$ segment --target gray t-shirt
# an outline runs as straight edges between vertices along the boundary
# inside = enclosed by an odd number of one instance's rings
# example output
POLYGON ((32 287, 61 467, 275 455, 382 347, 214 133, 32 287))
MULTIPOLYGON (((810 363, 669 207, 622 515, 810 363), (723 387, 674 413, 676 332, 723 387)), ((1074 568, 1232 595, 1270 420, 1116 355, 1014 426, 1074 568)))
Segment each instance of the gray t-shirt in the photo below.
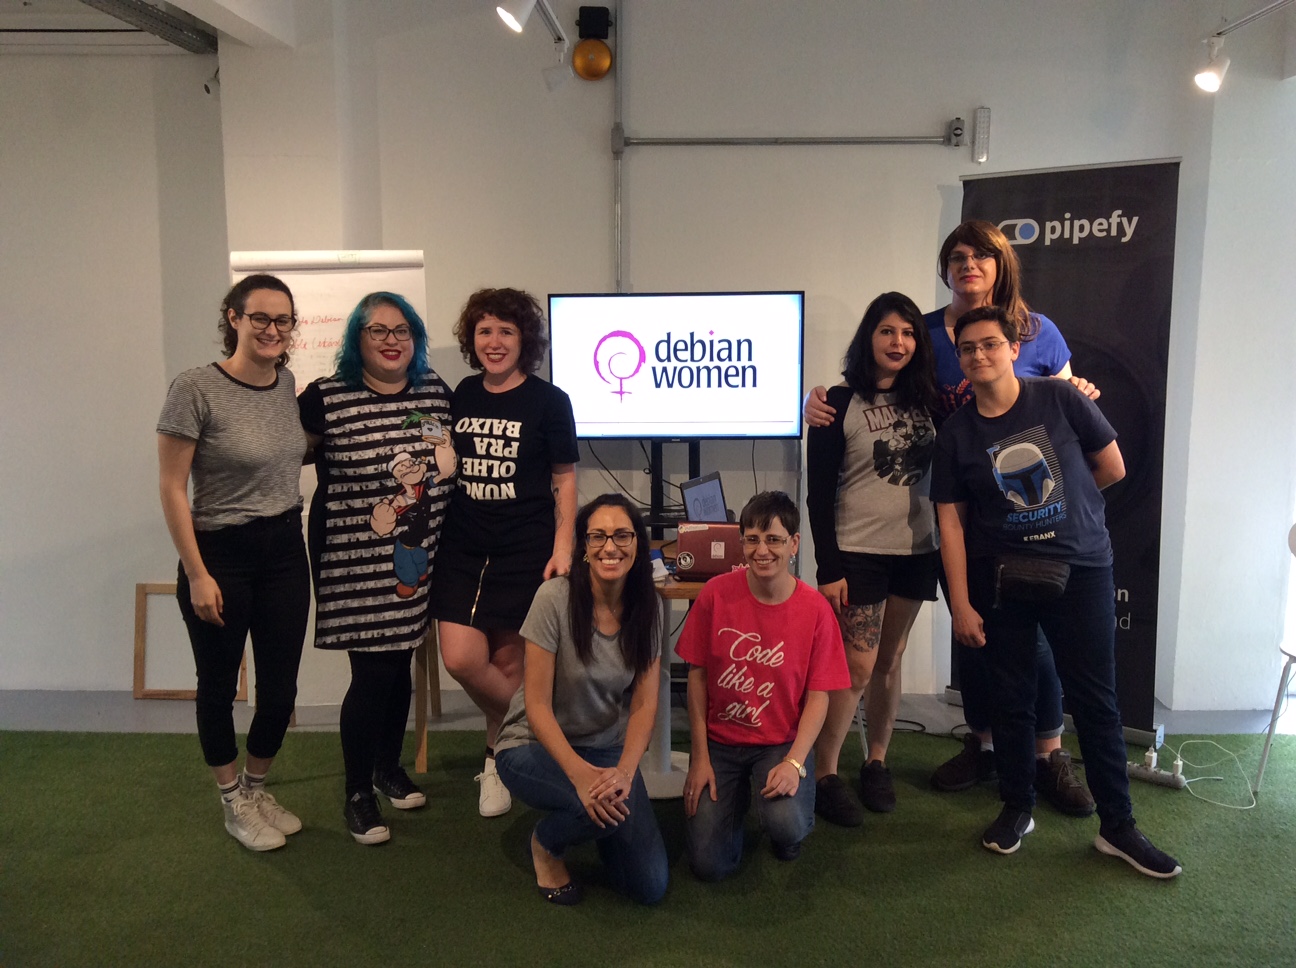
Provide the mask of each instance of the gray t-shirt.
POLYGON ((262 388, 239 382, 215 364, 183 371, 172 382, 156 428, 157 432, 197 442, 190 474, 193 483, 192 514, 195 530, 209 531, 279 514, 301 505, 300 472, 307 445, 296 404, 294 375, 287 369, 279 369, 275 384, 262 388))
MULTIPOLYGON (((624 662, 618 636, 606 636, 594 629, 590 664, 584 665, 577 654, 568 618, 569 582, 565 576, 548 580, 538 590, 519 633, 527 640, 556 655, 552 705, 556 720, 569 744, 574 747, 609 747, 622 745, 624 741, 635 674, 624 662)), ((498 734, 494 749, 498 751, 537 742, 526 717, 524 688, 520 688, 513 697, 498 734)))

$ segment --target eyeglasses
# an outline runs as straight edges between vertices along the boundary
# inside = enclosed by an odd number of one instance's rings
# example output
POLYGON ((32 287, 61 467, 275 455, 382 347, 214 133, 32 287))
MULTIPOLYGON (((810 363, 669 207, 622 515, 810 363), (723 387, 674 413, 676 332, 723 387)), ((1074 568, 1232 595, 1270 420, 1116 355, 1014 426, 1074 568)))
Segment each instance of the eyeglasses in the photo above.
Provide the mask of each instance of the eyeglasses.
POLYGON ((394 336, 398 342, 408 342, 412 336, 412 329, 407 325, 402 325, 392 328, 376 324, 363 327, 370 339, 376 342, 385 342, 389 336, 394 336))
POLYGON ((787 544, 790 539, 788 536, 747 534, 742 536, 741 540, 744 546, 750 549, 756 549, 763 541, 766 546, 772 550, 778 550, 787 544))
POLYGON ((596 550, 603 547, 609 538, 617 548, 624 549, 629 548, 637 537, 636 532, 631 530, 619 530, 610 535, 602 532, 587 532, 585 538, 587 547, 596 550))
POLYGON ((285 315, 272 317, 264 313, 256 312, 254 313, 242 313, 241 315, 249 320, 254 330, 264 331, 273 323, 278 333, 288 333, 294 329, 298 321, 296 315, 285 315))
POLYGON ((955 254, 950 256, 947 261, 948 266, 962 266, 967 265, 973 262, 982 263, 994 259, 994 255, 990 253, 974 253, 970 255, 964 254, 955 254))
POLYGON ((974 343, 970 342, 959 344, 957 348, 958 355, 963 358, 969 358, 974 356, 978 350, 988 357, 1010 341, 1003 339, 989 339, 974 343))

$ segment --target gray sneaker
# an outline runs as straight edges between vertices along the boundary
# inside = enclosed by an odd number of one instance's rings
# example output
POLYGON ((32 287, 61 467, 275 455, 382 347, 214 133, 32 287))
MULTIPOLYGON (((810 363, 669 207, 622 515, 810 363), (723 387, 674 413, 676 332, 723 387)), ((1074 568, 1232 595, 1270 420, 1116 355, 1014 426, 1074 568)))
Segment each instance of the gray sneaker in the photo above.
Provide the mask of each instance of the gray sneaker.
POLYGON ((264 820, 272 827, 283 835, 290 835, 301 831, 303 826, 301 820, 295 815, 280 805, 274 797, 262 788, 245 795, 252 799, 264 820))
POLYGON ((285 836, 264 818, 255 800, 249 795, 243 793, 232 801, 223 802, 226 831, 248 849, 256 851, 266 851, 283 847, 286 842, 285 836))

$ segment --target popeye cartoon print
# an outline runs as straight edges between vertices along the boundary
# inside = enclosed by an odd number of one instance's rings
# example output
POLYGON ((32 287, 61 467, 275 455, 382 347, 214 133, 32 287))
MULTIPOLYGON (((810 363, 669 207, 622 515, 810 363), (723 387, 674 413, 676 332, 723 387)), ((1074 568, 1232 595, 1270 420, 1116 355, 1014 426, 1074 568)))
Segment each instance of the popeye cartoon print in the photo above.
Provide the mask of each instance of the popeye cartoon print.
MULTIPOLYGON (((396 579, 395 594, 401 598, 411 598, 428 579, 429 554, 426 546, 432 532, 434 509, 428 482, 429 473, 433 475, 432 484, 440 483, 448 475, 441 468, 446 465, 442 446, 438 446, 432 460, 414 457, 408 452, 402 451, 396 454, 387 466, 399 486, 394 494, 380 500, 373 507, 370 519, 370 528, 379 536, 397 535, 393 544, 393 568, 396 579)), ((454 455, 451 447, 448 465, 453 474, 454 455)), ((440 423, 434 420, 436 430, 440 431, 440 423)), ((442 432, 441 439, 449 439, 442 432)))

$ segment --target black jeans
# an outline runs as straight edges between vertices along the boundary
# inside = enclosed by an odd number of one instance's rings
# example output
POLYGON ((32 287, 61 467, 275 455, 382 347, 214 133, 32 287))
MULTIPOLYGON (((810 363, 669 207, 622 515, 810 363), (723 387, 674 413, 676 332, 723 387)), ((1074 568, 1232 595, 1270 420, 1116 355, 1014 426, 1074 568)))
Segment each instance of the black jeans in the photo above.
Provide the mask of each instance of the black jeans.
POLYGON ((349 651, 351 682, 341 707, 339 728, 345 766, 347 799, 357 792, 370 793, 375 771, 386 772, 398 767, 405 736, 412 691, 411 665, 412 649, 374 652, 349 651))
POLYGON ((197 673, 197 723, 200 744, 207 764, 215 768, 235 761, 238 755, 232 711, 244 648, 250 632, 256 675, 255 713, 247 738, 247 753, 260 758, 271 759, 280 749, 294 707, 298 672, 310 606, 310 582, 299 509, 221 529, 195 532, 202 561, 222 592, 224 626, 208 623, 197 617, 191 602, 189 581, 182 566, 178 568, 177 599, 190 637, 197 673))
POLYGON ((1051 646, 1057 671, 1071 709, 1089 786, 1104 828, 1117 825, 1132 816, 1124 737, 1116 695, 1114 586, 1111 566, 1073 566, 1064 595, 1054 601, 1031 603, 1002 600, 996 608, 992 558, 968 560, 970 602, 983 618, 987 643, 984 649, 998 688, 993 727, 1001 800, 1014 809, 1030 810, 1034 805, 1036 665, 1037 636, 1041 628, 1051 646))

